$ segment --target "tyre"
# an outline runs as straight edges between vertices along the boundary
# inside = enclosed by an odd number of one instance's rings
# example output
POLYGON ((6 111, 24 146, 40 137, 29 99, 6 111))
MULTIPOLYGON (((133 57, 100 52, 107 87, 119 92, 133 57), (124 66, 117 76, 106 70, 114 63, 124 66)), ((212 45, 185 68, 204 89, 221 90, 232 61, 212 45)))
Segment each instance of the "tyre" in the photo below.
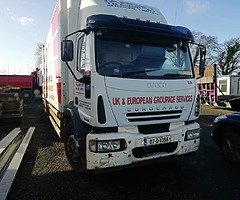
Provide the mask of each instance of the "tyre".
POLYGON ((240 165, 240 135, 233 131, 229 131, 224 133, 223 134, 221 138, 220 147, 224 157, 226 160, 235 165, 240 165))
POLYGON ((75 139, 73 127, 72 123, 68 123, 68 124, 66 128, 66 135, 64 139, 64 145, 67 158, 69 163, 72 168, 78 172, 82 172, 86 171, 86 144, 85 139, 80 141, 76 141, 75 139))
POLYGON ((23 90, 20 95, 21 98, 25 100, 30 100, 32 98, 32 94, 31 91, 27 90, 23 90))

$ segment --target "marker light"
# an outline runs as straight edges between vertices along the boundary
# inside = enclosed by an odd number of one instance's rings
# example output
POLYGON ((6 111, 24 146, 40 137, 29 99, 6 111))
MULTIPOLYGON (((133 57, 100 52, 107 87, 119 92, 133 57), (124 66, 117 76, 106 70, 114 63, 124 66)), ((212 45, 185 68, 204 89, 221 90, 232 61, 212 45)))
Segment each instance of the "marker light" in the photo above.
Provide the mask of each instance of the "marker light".
POLYGON ((193 140, 199 138, 200 138, 200 129, 196 129, 194 130, 190 130, 186 132, 185 137, 185 141, 189 140, 193 140))

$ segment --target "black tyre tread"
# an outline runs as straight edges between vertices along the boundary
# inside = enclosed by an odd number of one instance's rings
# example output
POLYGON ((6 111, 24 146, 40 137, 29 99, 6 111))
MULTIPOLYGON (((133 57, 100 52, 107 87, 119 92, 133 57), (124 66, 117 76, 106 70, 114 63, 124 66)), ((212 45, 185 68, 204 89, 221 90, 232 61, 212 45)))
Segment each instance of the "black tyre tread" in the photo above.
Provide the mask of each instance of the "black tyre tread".
POLYGON ((223 143, 225 138, 229 136, 234 136, 240 143, 240 134, 237 133, 240 131, 236 130, 232 130, 232 128, 226 129, 226 128, 222 130, 221 133, 220 141, 220 145, 219 145, 224 158, 229 162, 234 165, 240 165, 240 159, 236 162, 233 161, 226 157, 226 156, 223 149, 223 143))
MULTIPOLYGON (((86 165, 80 157, 79 158, 77 162, 71 158, 71 157, 68 152, 67 145, 66 147, 69 137, 74 134, 72 122, 69 122, 67 125, 65 133, 64 144, 66 156, 71 167, 78 172, 82 172, 81 173, 86 171, 86 165)), ((85 159, 85 156, 84 157, 85 159)))
POLYGON ((20 95, 21 98, 25 100, 30 100, 32 98, 32 94, 31 91, 27 90, 23 90, 20 95), (25 94, 28 93, 29 95, 29 97, 24 97, 24 93, 25 94))

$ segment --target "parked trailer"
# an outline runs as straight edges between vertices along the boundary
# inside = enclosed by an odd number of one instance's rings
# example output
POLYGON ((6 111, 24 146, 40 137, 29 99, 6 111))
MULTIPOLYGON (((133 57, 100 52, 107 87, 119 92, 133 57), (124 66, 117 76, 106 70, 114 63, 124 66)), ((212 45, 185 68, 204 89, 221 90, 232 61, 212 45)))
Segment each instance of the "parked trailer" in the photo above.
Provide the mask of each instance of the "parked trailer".
MULTIPOLYGON (((46 110, 58 134, 63 138, 67 157, 71 166, 78 171, 107 169, 127 167, 137 164, 152 161, 169 159, 173 157, 197 151, 200 143, 200 126, 196 121, 199 116, 200 99, 189 50, 189 43, 194 44, 194 39, 190 30, 184 27, 167 25, 166 19, 158 9, 145 5, 120 0, 59 0, 56 5, 47 37, 43 55, 43 98, 46 110)), ((204 72, 206 48, 198 44, 200 55, 199 64, 201 77, 204 72)))
POLYGON ((29 99, 36 96, 41 94, 42 89, 41 88, 41 80, 42 78, 40 74, 40 77, 38 71, 35 71, 30 74, 32 75, 0 75, 0 87, 4 87, 8 86, 12 87, 16 87, 20 88, 20 97, 24 99, 29 99))

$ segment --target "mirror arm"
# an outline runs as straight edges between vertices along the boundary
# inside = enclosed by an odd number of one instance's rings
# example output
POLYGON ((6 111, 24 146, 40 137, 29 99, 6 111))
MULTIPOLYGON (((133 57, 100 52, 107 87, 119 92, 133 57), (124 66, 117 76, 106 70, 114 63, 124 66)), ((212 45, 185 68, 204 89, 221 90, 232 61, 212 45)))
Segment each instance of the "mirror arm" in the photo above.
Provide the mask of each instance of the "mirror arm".
POLYGON ((88 27, 85 29, 78 30, 74 32, 73 32, 70 34, 66 36, 65 35, 65 40, 67 40, 67 38, 73 35, 78 33, 82 33, 82 32, 86 34, 88 34, 92 29, 88 27))
POLYGON ((71 68, 69 64, 67 63, 69 62, 65 62, 65 63, 67 66, 72 75, 76 81, 80 81, 80 79, 77 79, 77 78, 71 68))
MULTIPOLYGON (((89 28, 85 29, 84 29, 76 31, 66 36, 65 35, 65 40, 67 40, 67 38, 73 35, 78 33, 83 32, 86 34, 87 34, 92 30, 89 28)), ((75 80, 81 82, 81 81, 83 77, 79 79, 77 79, 77 77, 75 75, 68 62, 65 62, 65 63, 70 71, 75 80)))
POLYGON ((196 78, 197 80, 203 77, 204 77, 204 75, 200 75, 202 76, 199 76, 196 78))
MULTIPOLYGON (((75 80, 81 82, 81 83, 85 83, 86 81, 86 83, 90 82, 90 76, 88 81, 88 78, 83 76, 82 78, 78 79, 71 68, 68 62, 65 62, 65 63, 70 71, 75 80)), ((85 29, 79 30, 72 33, 66 36, 65 35, 65 40, 67 40, 67 38, 73 35, 78 33, 82 33, 82 32, 86 34, 90 34, 88 33, 93 29, 89 27, 88 27, 85 29)))

